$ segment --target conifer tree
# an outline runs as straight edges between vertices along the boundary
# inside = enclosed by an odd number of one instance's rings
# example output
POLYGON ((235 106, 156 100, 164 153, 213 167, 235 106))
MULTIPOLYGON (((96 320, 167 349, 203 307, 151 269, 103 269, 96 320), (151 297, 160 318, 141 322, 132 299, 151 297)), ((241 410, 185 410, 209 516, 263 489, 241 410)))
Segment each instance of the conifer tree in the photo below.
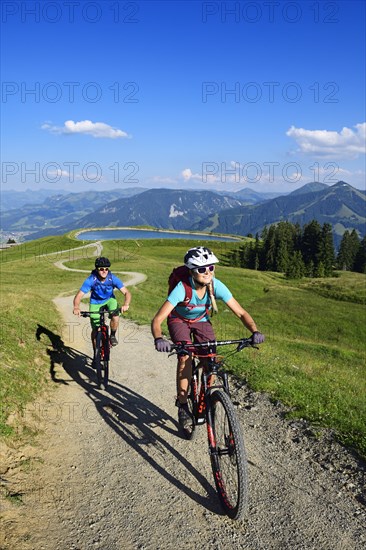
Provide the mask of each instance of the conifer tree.
POLYGON ((320 260, 317 266, 316 265, 314 276, 320 278, 325 277, 325 268, 324 264, 322 260, 320 260))
POLYGON ((265 270, 270 271, 274 271, 276 267, 275 260, 275 226, 271 225, 268 230, 266 238, 264 242, 265 270))
POLYGON ((294 249, 294 226, 289 222, 281 222, 276 226, 275 235, 275 265, 276 271, 283 272, 285 273, 292 258, 294 249))
POLYGON ((292 279, 299 279, 303 277, 305 273, 305 266, 303 261, 301 252, 298 250, 294 252, 294 254, 292 260, 289 264, 285 274, 287 278, 292 279))
POLYGON ((350 270, 352 270, 353 272, 354 267, 355 259, 359 249, 360 241, 357 231, 353 229, 350 235, 349 243, 350 249, 350 270))
POLYGON ((335 262, 335 257, 332 227, 329 223, 324 223, 322 229, 320 260, 323 263, 324 273, 322 276, 328 277, 332 275, 333 271, 333 266, 335 262))
POLYGON ((315 273, 318 264, 320 260, 320 256, 322 240, 322 230, 320 224, 315 220, 313 220, 304 226, 301 244, 301 250, 303 258, 307 271, 309 277, 313 277, 315 273))
POLYGON ((247 242, 242 246, 240 247, 239 258, 239 266, 243 268, 248 268, 248 260, 247 262, 248 254, 248 250, 250 245, 251 244, 247 242))
POLYGON ((349 269, 350 262, 349 253, 349 240, 350 234, 348 230, 345 230, 342 237, 339 248, 337 256, 337 267, 342 270, 346 270, 349 269))
POLYGON ((360 241, 358 250, 356 254, 353 267, 353 271, 366 274, 366 237, 365 235, 361 241, 360 241))

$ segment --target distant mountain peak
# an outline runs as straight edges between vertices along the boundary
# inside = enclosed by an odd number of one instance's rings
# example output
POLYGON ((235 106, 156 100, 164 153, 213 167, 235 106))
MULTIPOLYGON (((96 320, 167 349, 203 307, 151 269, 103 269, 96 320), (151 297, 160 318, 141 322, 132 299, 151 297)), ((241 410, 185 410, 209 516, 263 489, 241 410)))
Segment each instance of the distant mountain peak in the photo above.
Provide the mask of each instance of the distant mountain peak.
POLYGON ((332 184, 332 188, 334 188, 347 187, 352 188, 352 186, 346 182, 345 182, 341 180, 339 181, 333 185, 332 184))
POLYGON ((311 182, 307 184, 306 184, 290 193, 290 196, 301 195, 301 194, 312 193, 316 193, 322 191, 329 188, 329 186, 323 183, 319 182, 311 182))
POLYGON ((366 192, 357 189, 342 180, 331 186, 317 182, 313 182, 302 187, 287 195, 255 205, 237 207, 228 211, 222 211, 214 218, 209 216, 190 228, 194 230, 208 231, 212 226, 218 232, 241 235, 260 233, 265 226, 278 223, 285 220, 303 225, 314 219, 321 224, 327 223, 332 224, 335 244, 338 245, 341 237, 346 229, 350 230, 356 229, 363 238, 365 234, 365 222, 366 192))

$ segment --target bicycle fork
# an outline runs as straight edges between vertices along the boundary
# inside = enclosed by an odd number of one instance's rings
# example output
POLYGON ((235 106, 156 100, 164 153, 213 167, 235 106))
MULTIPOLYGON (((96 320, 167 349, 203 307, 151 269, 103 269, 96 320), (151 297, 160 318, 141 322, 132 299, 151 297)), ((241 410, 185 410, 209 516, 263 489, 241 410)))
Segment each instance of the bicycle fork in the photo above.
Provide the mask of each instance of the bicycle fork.
POLYGON ((212 373, 206 374, 204 397, 205 411, 207 430, 209 448, 209 452, 210 456, 218 454, 217 444, 215 436, 214 423, 214 419, 211 396, 212 392, 216 389, 220 389, 230 396, 229 389, 228 380, 228 376, 226 372, 219 372, 216 370, 212 373), (216 376, 220 378, 223 384, 217 385, 212 385, 213 376, 216 376))
POLYGON ((201 385, 200 390, 198 395, 198 369, 196 369, 193 374, 193 391, 194 395, 193 396, 196 409, 195 412, 196 423, 199 425, 204 423, 206 418, 207 402, 207 394, 213 380, 213 374, 211 373, 202 372, 201 381, 201 385))

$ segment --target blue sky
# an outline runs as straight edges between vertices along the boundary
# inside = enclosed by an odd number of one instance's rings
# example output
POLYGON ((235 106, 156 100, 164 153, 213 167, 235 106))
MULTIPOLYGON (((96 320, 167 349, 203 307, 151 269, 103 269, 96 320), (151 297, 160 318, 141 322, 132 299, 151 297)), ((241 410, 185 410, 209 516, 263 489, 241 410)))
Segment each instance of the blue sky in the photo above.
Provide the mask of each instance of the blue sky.
POLYGON ((341 179, 360 189, 365 189, 365 5, 362 1, 306 1, 184 2, 76 1, 2 1, 2 188, 15 190, 51 188, 73 191, 135 187, 204 188, 210 190, 233 191, 248 187, 261 192, 289 192, 313 180, 331 184, 341 179))

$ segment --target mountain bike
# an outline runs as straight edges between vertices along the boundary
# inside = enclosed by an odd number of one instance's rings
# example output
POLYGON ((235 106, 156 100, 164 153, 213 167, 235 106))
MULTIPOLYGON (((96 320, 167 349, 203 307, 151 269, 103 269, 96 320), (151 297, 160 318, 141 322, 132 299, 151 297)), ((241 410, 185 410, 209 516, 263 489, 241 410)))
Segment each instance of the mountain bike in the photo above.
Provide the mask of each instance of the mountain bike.
POLYGON ((247 508, 248 496, 247 460, 241 427, 233 404, 230 397, 228 375, 223 369, 225 358, 216 354, 216 346, 237 345, 236 349, 230 355, 238 352, 247 347, 253 347, 252 337, 238 340, 212 341, 204 343, 194 344, 184 342, 172 346, 173 354, 182 355, 190 355, 192 359, 192 377, 187 401, 191 416, 191 423, 184 431, 186 438, 190 440, 194 437, 197 425, 206 423, 207 427, 208 444, 212 470, 216 488, 222 506, 226 514, 232 519, 237 520, 242 519, 247 508), (195 351, 205 347, 205 355, 200 355, 195 351))
POLYGON ((109 312, 107 306, 102 306, 98 312, 92 312, 82 311, 80 316, 89 317, 98 313, 100 318, 99 325, 97 328, 96 339, 96 346, 94 354, 93 363, 96 370, 98 387, 101 387, 102 381, 105 389, 108 387, 109 377, 110 346, 109 327, 106 322, 106 315, 111 316, 121 312, 121 308, 109 312))

